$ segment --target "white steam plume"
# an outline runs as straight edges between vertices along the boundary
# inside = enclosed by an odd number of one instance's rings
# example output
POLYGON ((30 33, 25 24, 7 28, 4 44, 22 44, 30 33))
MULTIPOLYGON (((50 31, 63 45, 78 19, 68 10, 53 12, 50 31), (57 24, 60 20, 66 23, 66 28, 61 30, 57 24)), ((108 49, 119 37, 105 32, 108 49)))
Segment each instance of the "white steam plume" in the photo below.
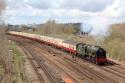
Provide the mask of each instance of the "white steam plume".
MULTIPOLYGON (((104 11, 97 13, 97 14, 86 21, 84 22, 90 25, 88 26, 92 26, 92 30, 90 34, 94 36, 103 37, 108 35, 109 34, 111 33, 108 33, 109 28, 110 30, 110 25, 113 24, 124 22, 125 22, 125 21, 124 17, 123 19, 124 15, 125 10, 124 12, 125 7, 123 3, 124 3, 124 0, 123 1, 121 0, 114 0, 113 4, 108 6, 107 7, 104 11)), ((83 30, 85 29, 84 25, 83 28, 82 26, 83 30)))
POLYGON ((108 18, 107 18, 103 16, 96 16, 94 17, 93 17, 85 21, 82 25, 82 29, 80 30, 83 30, 85 32, 89 32, 90 34, 91 35, 100 37, 105 36, 109 33, 107 33, 109 28, 109 23, 110 23, 108 18))

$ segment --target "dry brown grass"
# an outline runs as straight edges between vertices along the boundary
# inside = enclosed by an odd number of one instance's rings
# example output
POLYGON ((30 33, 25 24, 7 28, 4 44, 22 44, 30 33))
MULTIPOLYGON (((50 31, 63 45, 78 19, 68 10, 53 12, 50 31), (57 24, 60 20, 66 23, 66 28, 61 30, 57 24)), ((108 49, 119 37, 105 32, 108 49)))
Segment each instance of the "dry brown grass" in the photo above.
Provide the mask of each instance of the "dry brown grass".
POLYGON ((117 25, 112 25, 111 27, 110 34, 105 40, 104 45, 105 43, 105 48, 106 48, 108 52, 108 56, 110 57, 121 61, 122 59, 122 61, 125 60, 125 24, 115 24, 117 25))

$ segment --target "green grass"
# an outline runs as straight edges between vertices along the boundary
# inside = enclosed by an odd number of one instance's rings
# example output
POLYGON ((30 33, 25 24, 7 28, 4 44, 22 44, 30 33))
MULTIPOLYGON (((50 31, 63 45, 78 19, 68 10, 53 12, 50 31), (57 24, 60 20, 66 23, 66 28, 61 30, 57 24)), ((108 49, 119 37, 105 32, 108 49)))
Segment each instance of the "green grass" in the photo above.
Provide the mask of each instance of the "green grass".
POLYGON ((13 51, 14 57, 14 61, 13 66, 14 64, 13 68, 14 66, 13 70, 14 68, 13 82, 16 83, 25 83, 26 79, 25 78, 24 63, 23 59, 22 54, 17 48, 16 44, 14 42, 11 46, 13 51))
POLYGON ((2 64, 1 66, 0 64, 0 76, 3 76, 5 71, 2 64))

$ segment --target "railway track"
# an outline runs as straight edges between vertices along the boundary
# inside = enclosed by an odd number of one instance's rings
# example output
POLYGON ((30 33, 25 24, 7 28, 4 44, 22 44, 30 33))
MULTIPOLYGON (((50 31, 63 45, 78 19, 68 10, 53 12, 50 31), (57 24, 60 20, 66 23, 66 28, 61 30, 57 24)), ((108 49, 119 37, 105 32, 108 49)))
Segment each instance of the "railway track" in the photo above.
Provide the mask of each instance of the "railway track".
POLYGON ((25 48, 21 46, 21 48, 23 51, 27 56, 27 57, 29 60, 35 71, 38 76, 38 80, 41 81, 38 83, 43 82, 44 83, 43 77, 41 75, 39 71, 39 67, 37 63, 34 61, 33 57, 29 54, 25 48))
MULTIPOLYGON (((73 82, 76 83, 80 81, 78 80, 89 80, 89 82, 87 81, 89 83, 124 83, 125 81, 125 67, 122 66, 117 64, 104 66, 100 66, 93 64, 92 64, 89 62, 88 61, 79 59, 80 60, 74 61, 71 59, 71 56, 67 56, 67 55, 71 55, 66 53, 65 53, 56 49, 54 49, 48 46, 39 44, 40 43, 33 43, 32 45, 28 43, 24 43, 26 44, 23 46, 28 45, 29 48, 26 49, 29 49, 30 52, 35 58, 37 54, 38 56, 36 60, 39 62, 37 63, 41 63, 40 57, 44 58, 44 60, 46 60, 53 64, 54 65, 60 70, 66 74, 71 78, 77 82, 73 82), (34 50, 34 54, 33 52, 34 50)), ((24 40, 20 41, 23 42, 24 42, 24 40)), ((49 79, 49 76, 48 77, 49 79)), ((51 80, 51 77, 50 78, 51 80)))
POLYGON ((59 62, 57 60, 53 59, 54 60, 50 59, 53 57, 48 58, 48 54, 47 54, 44 52, 39 50, 34 47, 30 47, 33 49, 35 50, 33 51, 37 51, 35 52, 39 53, 40 57, 42 54, 46 60, 53 64, 57 67, 58 67, 58 69, 62 71, 68 76, 70 77, 68 78, 71 78, 74 82, 75 83, 79 83, 79 80, 75 80, 77 79, 73 76, 74 74, 73 73, 75 72, 71 73, 71 72, 68 68, 70 67, 66 67, 69 65, 66 66, 66 63, 65 65, 59 64, 59 62), (69 71, 70 71, 70 72, 69 73, 69 71))
MULTIPOLYGON (((88 77, 88 78, 92 79, 93 76, 91 75, 89 76, 88 77), (92 77, 91 78, 91 76, 92 76, 92 77)), ((85 74, 82 73, 84 75, 87 77, 85 74)), ((79 69, 80 72, 81 73, 81 71, 79 69)), ((75 69, 76 69, 76 68, 72 68, 75 69)), ((35 47, 34 46, 34 48, 35 48, 35 47)), ((43 51, 42 50, 42 52, 43 52, 43 51)), ((63 61, 62 60, 62 62, 63 62, 63 61)), ((71 64, 70 63, 70 65, 71 65, 71 64)), ((82 70, 82 69, 81 68, 81 70, 82 70)), ((87 73, 86 72, 86 74, 87 74, 87 73)), ((96 79, 97 79, 97 78, 96 77, 96 79)), ((78 69, 77 69, 77 70, 78 70, 78 69)))
POLYGON ((45 61, 40 58, 40 57, 36 56, 36 54, 33 53, 33 51, 30 49, 26 47, 25 46, 23 47, 21 46, 22 49, 23 49, 23 50, 26 54, 29 55, 28 52, 30 53, 30 55, 32 55, 32 56, 28 56, 28 58, 30 59, 30 61, 32 64, 34 68, 34 69, 36 72, 39 78, 41 83, 61 83, 62 80, 61 79, 57 79, 51 74, 51 72, 49 72, 49 70, 47 69, 47 66, 44 64, 45 61), (48 78, 49 81, 47 81, 47 77, 46 80, 43 78, 44 76, 42 74, 44 72, 45 74, 48 78), (29 51, 27 52, 27 51, 29 51))
MULTIPOLYGON (((98 72, 94 71, 93 71, 89 68, 87 68, 87 67, 74 62, 73 60, 67 58, 66 57, 64 61, 63 59, 65 58, 59 55, 55 55, 57 56, 57 61, 62 64, 65 65, 66 62, 70 64, 70 65, 73 69, 81 74, 86 77, 90 79, 89 80, 95 81, 97 83, 101 83, 99 82, 104 83, 102 82, 107 83, 113 82, 111 83, 116 83, 118 82, 114 80, 110 78, 109 78, 98 72), (62 59, 63 60, 61 60, 61 59, 62 59), (83 72, 83 70, 84 70, 84 71, 83 72)), ((41 51, 44 52, 44 55, 46 51, 41 51)), ((42 48, 41 47, 41 49, 42 49, 42 48)), ((39 50, 40 52, 40 49, 39 50)), ((52 53, 52 52, 51 51, 51 53, 52 53)), ((48 54, 47 53, 47 55, 48 55, 48 54)), ((75 73, 76 73, 76 72, 75 71, 75 73)))
MULTIPOLYGON (((125 74, 124 73, 125 73, 125 69, 123 67, 122 68, 117 65, 112 65, 112 66, 104 66, 104 67, 101 67, 94 64, 93 64, 93 66, 99 68, 99 70, 103 70, 105 73, 107 73, 107 76, 109 72, 110 74, 112 74, 112 75, 109 75, 109 76, 112 76, 108 78, 108 76, 106 77, 108 79, 111 81, 112 80, 112 81, 114 83, 114 82, 118 82, 121 81, 121 83, 124 83, 125 79, 124 77, 125 77, 125 74), (115 81, 117 79, 117 81, 115 81), (119 70, 121 70, 119 71, 119 70), (122 72, 121 72, 122 71, 122 72)), ((101 77, 101 76, 104 77, 104 75, 101 73, 100 75, 97 75, 101 77), (102 74, 102 75, 101 75, 102 74)), ((95 76, 97 73, 93 73, 95 76)), ((85 60, 82 61, 86 62, 85 60)), ((87 62, 87 64, 90 64, 87 62)), ((86 69, 86 67, 84 69, 86 69)), ((42 48, 41 48, 42 49, 42 48)), ((49 49, 50 50, 50 49, 49 49)), ((51 52, 52 53, 52 52, 51 52)))

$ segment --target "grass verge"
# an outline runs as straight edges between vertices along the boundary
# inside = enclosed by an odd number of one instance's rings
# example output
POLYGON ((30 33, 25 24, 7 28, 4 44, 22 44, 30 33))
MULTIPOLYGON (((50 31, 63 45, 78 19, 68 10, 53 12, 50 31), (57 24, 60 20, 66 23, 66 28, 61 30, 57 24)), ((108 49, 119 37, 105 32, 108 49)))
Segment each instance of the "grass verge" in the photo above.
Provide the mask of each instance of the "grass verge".
POLYGON ((14 71, 13 76, 13 83, 26 83, 26 79, 24 65, 24 60, 22 54, 18 49, 15 43, 12 43, 11 47, 13 51, 13 73, 14 71))

